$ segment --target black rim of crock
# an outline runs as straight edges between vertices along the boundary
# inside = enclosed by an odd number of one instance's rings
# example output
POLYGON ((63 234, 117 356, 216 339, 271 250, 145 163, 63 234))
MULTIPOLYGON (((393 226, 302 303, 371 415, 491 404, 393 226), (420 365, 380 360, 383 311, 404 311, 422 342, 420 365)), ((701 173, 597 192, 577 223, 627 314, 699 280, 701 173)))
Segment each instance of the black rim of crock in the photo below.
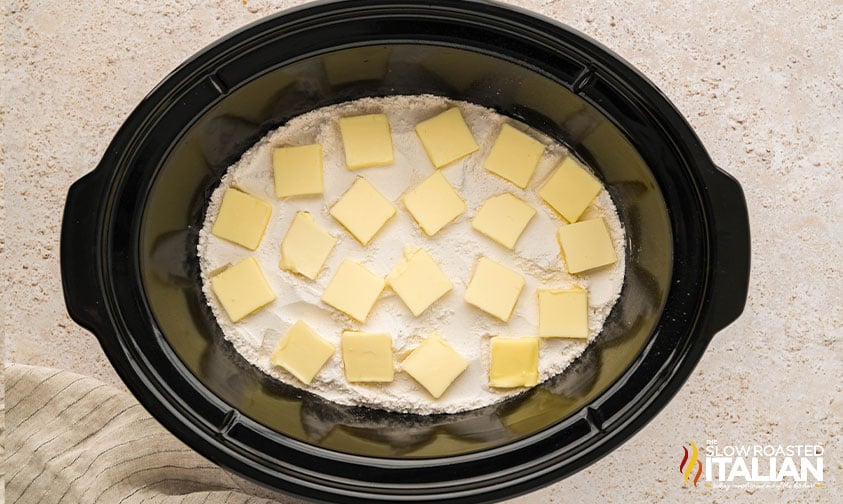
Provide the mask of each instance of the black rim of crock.
MULTIPOLYGON (((110 361, 134 395, 162 424, 199 453, 239 474, 270 487, 305 498, 337 502, 390 501, 450 501, 485 502, 528 492, 578 471, 613 450, 653 418, 679 389, 697 364, 713 334, 739 316, 745 302, 749 268, 749 227, 740 186, 713 164, 689 125, 656 87, 626 62, 576 31, 523 10, 482 1, 438 0, 426 3, 374 1, 321 2, 286 11, 244 27, 199 52, 172 73, 147 96, 121 127, 96 170, 71 187, 63 223, 61 259, 64 295, 71 316, 98 337, 110 361), (597 397, 589 406, 559 424, 524 439, 486 451, 445 458, 405 460, 355 456, 326 450, 278 435, 237 412, 208 391, 179 360, 155 325, 141 295, 131 306, 119 300, 120 278, 134 278, 142 293, 137 258, 114 258, 113 250, 137 250, 139 225, 126 234, 129 217, 114 214, 113 209, 129 181, 128 168, 141 160, 135 158, 146 133, 165 114, 179 109, 176 101, 203 80, 218 94, 227 92, 213 70, 232 52, 247 50, 273 34, 291 32, 332 18, 409 16, 448 16, 451 20, 514 33, 529 43, 561 48, 577 56, 585 69, 571 87, 598 109, 612 104, 601 99, 598 82, 603 82, 637 107, 672 142, 677 154, 685 163, 681 176, 694 193, 689 195, 699 210, 692 225, 699 227, 699 243, 674 243, 677 256, 686 262, 675 273, 666 308, 686 314, 682 336, 659 325, 647 346, 621 380, 597 397), (157 350, 139 345, 139 323, 152 330, 157 350), (79 266, 78 250, 90 247, 96 244, 84 269, 79 266), (683 270, 707 272, 702 278, 682 278, 683 270), (87 212, 71 214, 71 207, 84 207, 87 212)), ((188 108, 179 113, 201 113, 188 108)))

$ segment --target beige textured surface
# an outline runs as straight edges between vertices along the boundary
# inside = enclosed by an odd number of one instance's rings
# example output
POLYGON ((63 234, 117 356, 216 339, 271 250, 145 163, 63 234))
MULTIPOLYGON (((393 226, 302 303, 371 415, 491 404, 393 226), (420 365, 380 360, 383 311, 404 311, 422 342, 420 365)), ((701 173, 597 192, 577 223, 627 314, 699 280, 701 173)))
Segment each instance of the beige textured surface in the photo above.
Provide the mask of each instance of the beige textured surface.
MULTIPOLYGON (((619 450, 565 481, 514 501, 651 502, 656 500, 703 502, 843 502, 843 384, 843 302, 841 215, 843 211, 843 52, 843 4, 838 0, 780 2, 736 0, 655 2, 590 0, 577 2, 516 2, 584 31, 624 57, 653 80, 687 117, 716 161, 743 182, 748 201, 753 232, 753 263, 750 298, 742 319, 717 335, 688 383, 658 417, 619 450), (800 490, 686 489, 676 470, 683 443, 711 438, 727 443, 820 443, 826 446, 825 488, 800 490)), ((93 337, 70 321, 64 309, 59 280, 58 248, 60 217, 68 184, 94 167, 114 133, 139 100, 181 61, 225 33, 296 2, 220 0, 192 1, 79 1, 69 2, 8 0, 3 3, 2 126, 2 158, 5 215, 2 270, 6 360, 68 369, 119 384, 93 337)))

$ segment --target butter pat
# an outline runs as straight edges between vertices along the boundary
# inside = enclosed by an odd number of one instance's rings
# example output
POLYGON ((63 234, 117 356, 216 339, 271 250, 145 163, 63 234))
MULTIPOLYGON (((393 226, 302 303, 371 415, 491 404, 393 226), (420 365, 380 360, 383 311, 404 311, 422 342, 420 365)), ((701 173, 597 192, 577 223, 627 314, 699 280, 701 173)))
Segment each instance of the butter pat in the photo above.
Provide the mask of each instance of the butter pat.
POLYGON ((349 331, 344 331, 341 339, 342 357, 346 379, 350 382, 378 382, 382 383, 394 381, 394 369, 392 347, 392 339, 390 335, 385 333, 368 333, 349 331))
POLYGON ((291 146, 273 149, 273 163, 275 195, 280 198, 295 196, 322 194, 324 190, 323 175, 322 147, 318 144, 291 146))
POLYGON ((340 118, 339 123, 344 149, 347 168, 354 170, 367 167, 392 164, 394 160, 394 153, 390 125, 385 114, 371 114, 358 116, 340 118))
POLYGON ((320 336, 304 322, 299 320, 282 336, 270 357, 270 361, 273 365, 282 367, 304 383, 309 384, 335 352, 335 345, 320 336))
POLYGON ((545 149, 544 145, 531 137, 507 124, 503 124, 500 133, 493 146, 484 164, 487 170, 511 182, 522 189, 526 187, 533 175, 545 149))
POLYGON ((398 295, 415 316, 419 316, 431 305, 452 289, 453 285, 426 251, 422 249, 413 250, 408 248, 404 253, 404 257, 386 277, 386 282, 398 295))
POLYGON ((558 231, 558 239, 568 272, 573 274, 614 263, 617 259, 612 240, 607 227, 603 218, 596 218, 562 226, 558 231))
POLYGON ((385 285, 384 279, 360 264, 349 260, 344 260, 323 293, 321 300, 360 322, 365 322, 371 309, 380 295, 385 285))
POLYGON ((237 322, 252 313, 257 311, 275 300, 276 296, 269 285, 258 262, 253 257, 249 257, 222 271, 210 279, 212 290, 233 322, 237 322))
POLYGON ((490 342, 491 348, 491 359, 489 375, 490 386, 499 388, 530 387, 538 383, 539 374, 538 370, 539 358, 539 338, 531 337, 510 338, 506 337, 493 337, 490 342))
POLYGON ((402 369, 427 390, 434 398, 438 399, 468 366, 468 361, 443 340, 437 333, 433 333, 402 362, 402 369))
POLYGON ((509 193, 505 193, 490 198, 483 203, 472 220, 472 227, 476 230, 509 249, 513 249, 518 239, 536 212, 532 207, 522 200, 509 193))
POLYGON ((217 217, 212 229, 212 234, 218 237, 240 245, 250 250, 256 250, 260 243, 269 220, 272 209, 270 204, 260 199, 234 188, 228 188, 224 194, 217 217))
POLYGON ((388 220, 394 216, 396 212, 394 205, 388 200, 370 183, 360 176, 349 189, 330 209, 330 214, 342 224, 362 245, 367 245, 388 220))
POLYGON ((588 291, 580 288, 563 290, 538 290, 539 316, 539 336, 546 337, 578 338, 587 339, 589 334, 588 313, 588 291))
POLYGON ((454 220, 466 210, 465 202, 447 180, 441 172, 437 171, 404 196, 403 203, 413 217, 428 236, 433 236, 446 225, 454 220))
POLYGON ((465 301, 475 306, 505 322, 509 320, 525 283, 521 275, 485 257, 481 257, 476 266, 465 293, 465 301))
POLYGON ((559 165, 543 185, 537 191, 540 197, 546 202, 557 212, 570 223, 576 222, 602 189, 602 184, 573 158, 567 157, 559 165))
POLYGON ((476 152, 479 148, 459 109, 455 107, 427 120, 423 121, 416 126, 415 130, 425 149, 431 161, 436 168, 441 168, 464 157, 476 152))
POLYGON ((336 238, 319 227, 308 212, 298 212, 294 218, 281 244, 281 254, 279 264, 281 269, 297 273, 311 279, 315 279, 337 242, 336 238))

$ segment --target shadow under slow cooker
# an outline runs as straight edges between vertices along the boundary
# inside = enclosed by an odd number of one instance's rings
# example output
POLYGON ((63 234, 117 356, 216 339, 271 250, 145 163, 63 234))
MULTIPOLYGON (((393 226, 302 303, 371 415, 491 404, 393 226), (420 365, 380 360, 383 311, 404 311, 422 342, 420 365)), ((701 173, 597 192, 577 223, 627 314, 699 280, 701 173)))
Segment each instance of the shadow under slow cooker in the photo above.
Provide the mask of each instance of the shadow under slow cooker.
POLYGON ((568 422, 567 436, 572 442, 601 423, 600 417, 584 423, 573 417, 600 394, 615 385, 650 339, 660 317, 671 280, 673 257, 671 228, 664 197, 648 166, 622 133, 600 111, 575 93, 588 84, 586 71, 572 62, 559 60, 552 79, 527 61, 509 61, 502 56, 438 45, 394 44, 356 47, 308 57, 276 69, 262 61, 252 62, 270 70, 231 90, 226 83, 242 81, 235 73, 253 71, 244 67, 220 69, 211 82, 224 96, 187 129, 161 165, 147 195, 140 236, 141 274, 148 304, 164 337, 187 368, 206 388, 244 415, 278 433, 323 448, 356 455, 386 457, 443 457, 492 448, 537 433, 552 425, 568 422), (225 339, 202 295, 196 248, 208 198, 227 168, 263 135, 295 116, 320 107, 363 97, 429 93, 480 104, 526 123, 566 145, 597 172, 613 198, 626 231, 626 272, 622 292, 599 337, 567 371, 516 397, 486 408, 458 414, 421 416, 339 405, 269 378, 244 360, 225 339), (573 92, 559 82, 573 82, 573 92))

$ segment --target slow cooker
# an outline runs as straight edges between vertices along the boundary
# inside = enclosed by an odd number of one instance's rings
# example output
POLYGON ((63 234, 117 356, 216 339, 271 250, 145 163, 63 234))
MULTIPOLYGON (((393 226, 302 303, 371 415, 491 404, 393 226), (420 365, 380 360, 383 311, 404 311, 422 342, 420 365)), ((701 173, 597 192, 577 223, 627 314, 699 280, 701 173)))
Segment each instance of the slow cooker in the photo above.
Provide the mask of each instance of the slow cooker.
POLYGON ((715 333, 739 317, 747 296, 750 248, 747 208, 738 182, 715 166, 689 125, 663 94, 634 68, 597 43, 567 27, 525 11, 489 2, 452 0, 404 1, 365 0, 317 3, 279 13, 226 36, 189 59, 166 78, 138 105, 116 134, 98 166, 69 189, 62 226, 61 268, 65 301, 73 319, 96 335, 111 363, 132 392, 154 417, 193 449, 223 467, 273 489, 311 500, 337 502, 488 502, 524 493, 571 475, 616 448, 655 416, 685 382, 715 333), (479 410, 449 415, 418 416, 335 404, 270 379, 251 366, 225 341, 202 296, 195 249, 207 199, 229 165, 267 132, 312 109, 362 97, 425 93, 476 103, 526 123, 566 145, 597 172, 614 199, 627 234, 626 275, 621 296, 598 338, 569 370, 519 396, 479 410))

